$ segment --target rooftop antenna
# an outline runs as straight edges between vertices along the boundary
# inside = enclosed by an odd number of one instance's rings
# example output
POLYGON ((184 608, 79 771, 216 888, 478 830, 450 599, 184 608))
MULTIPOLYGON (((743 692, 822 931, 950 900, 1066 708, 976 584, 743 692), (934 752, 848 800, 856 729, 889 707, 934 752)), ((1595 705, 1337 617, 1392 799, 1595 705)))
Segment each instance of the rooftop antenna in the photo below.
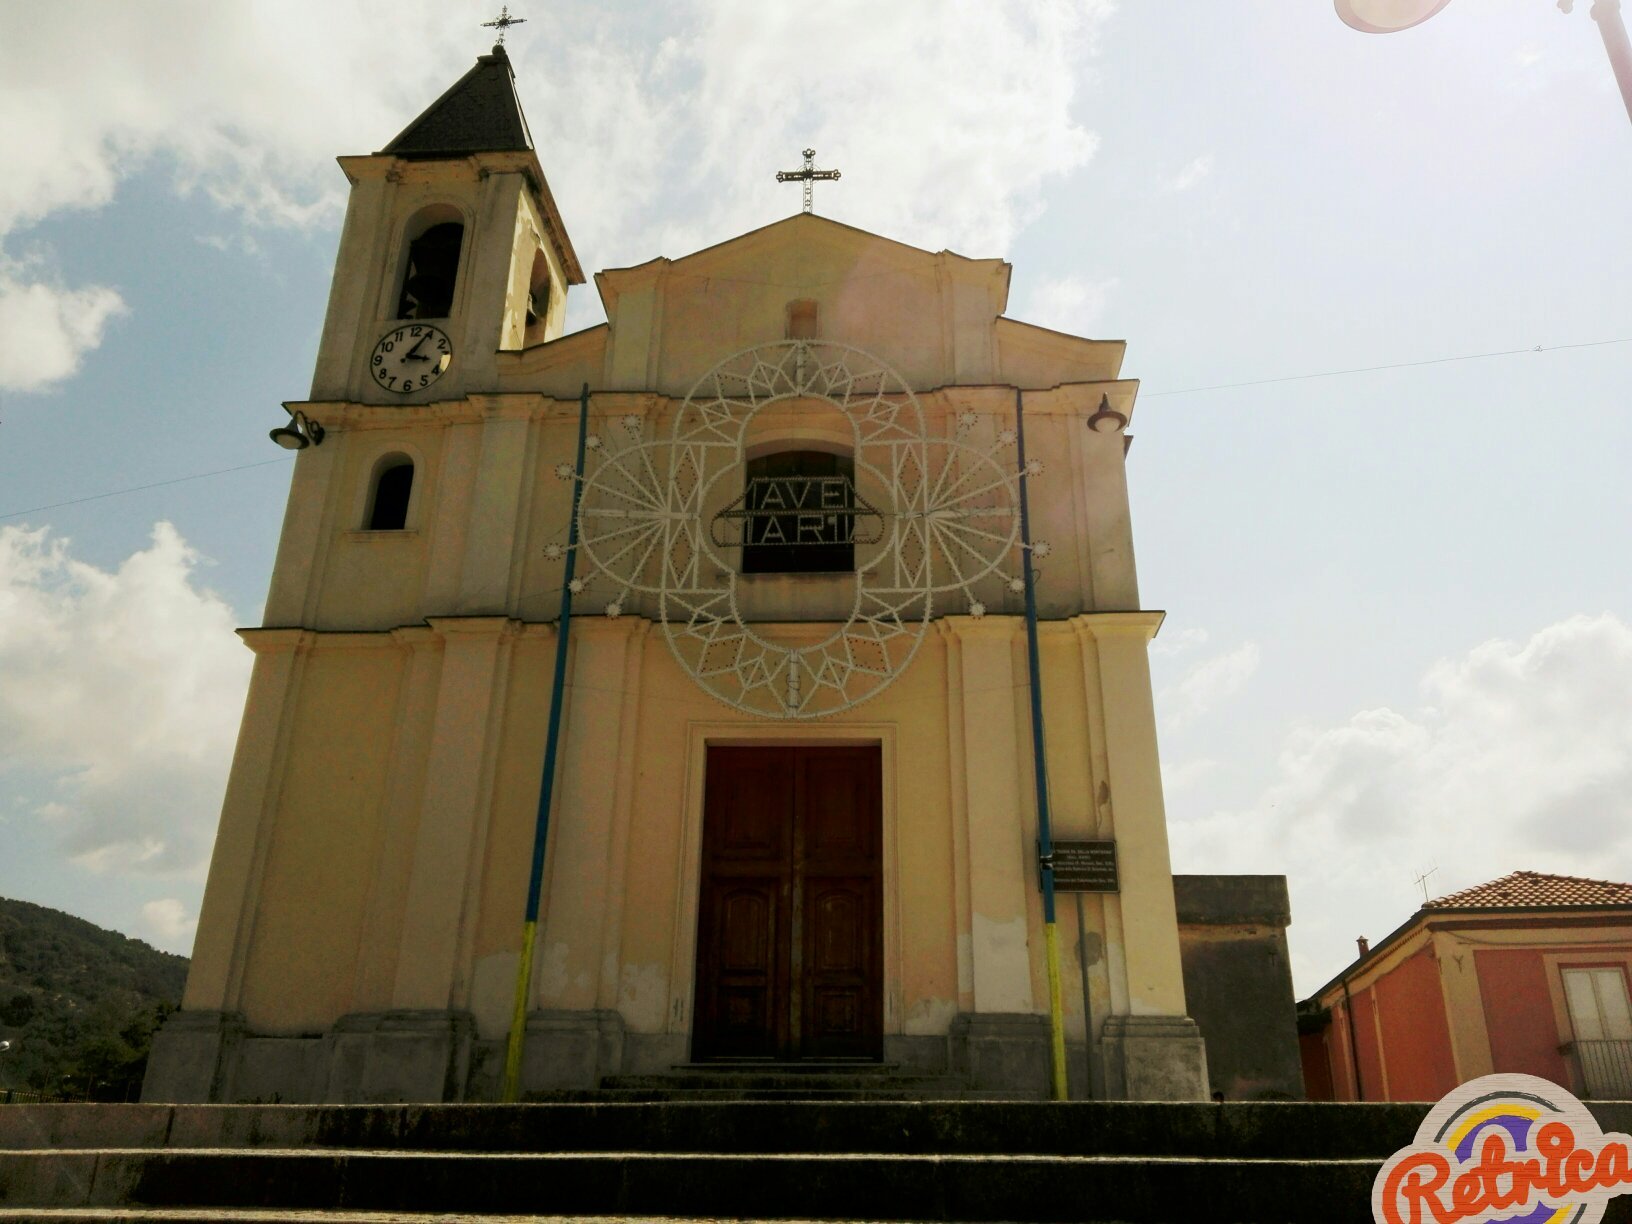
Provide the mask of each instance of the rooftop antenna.
POLYGON ((501 13, 496 19, 481 23, 484 28, 493 28, 498 29, 497 46, 503 47, 506 33, 511 26, 524 23, 528 19, 512 17, 508 13, 507 5, 501 5, 501 13))
POLYGON ((1424 904, 1429 900, 1429 892, 1427 884, 1428 879, 1438 871, 1437 865, 1433 865, 1425 871, 1414 877, 1413 882, 1421 888, 1424 904))

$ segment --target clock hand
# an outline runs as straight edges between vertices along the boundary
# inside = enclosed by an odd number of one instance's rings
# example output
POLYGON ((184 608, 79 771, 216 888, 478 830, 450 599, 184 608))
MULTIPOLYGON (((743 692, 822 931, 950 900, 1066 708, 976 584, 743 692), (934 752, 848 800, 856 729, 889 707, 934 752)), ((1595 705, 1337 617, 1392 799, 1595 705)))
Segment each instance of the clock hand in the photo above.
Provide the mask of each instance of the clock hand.
POLYGON ((418 355, 418 349, 425 343, 429 336, 422 336, 416 343, 404 356, 403 360, 414 359, 412 360, 429 361, 429 357, 418 355))

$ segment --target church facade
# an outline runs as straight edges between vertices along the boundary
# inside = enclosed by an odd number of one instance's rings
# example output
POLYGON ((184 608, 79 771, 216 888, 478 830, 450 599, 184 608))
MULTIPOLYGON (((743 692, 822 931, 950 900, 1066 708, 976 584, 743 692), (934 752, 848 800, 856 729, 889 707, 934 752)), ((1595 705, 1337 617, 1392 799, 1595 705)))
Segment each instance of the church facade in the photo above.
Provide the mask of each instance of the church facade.
POLYGON ((1018 490, 1027 481, 1053 836, 1115 849, 1110 885, 1061 899, 1062 994, 1073 1097, 1205 1099, 1204 1045, 1186 1007, 1146 651, 1163 615, 1139 604, 1124 465, 1137 384, 1120 376, 1124 344, 1073 337, 1005 318, 1009 265, 912 247, 804 213, 693 254, 598 273, 607 323, 563 335, 567 287, 585 280, 529 137, 505 53, 497 47, 381 153, 340 159, 352 188, 310 399, 288 405, 303 432, 263 625, 240 633, 256 657, 182 1006, 156 1038, 144 1098, 175 1101, 497 1100, 517 976, 567 564, 575 567, 560 742, 521 1066, 522 1091, 595 1086, 603 1076, 697 1064, 869 1059, 962 1076, 975 1088, 1042 1096, 1048 1088, 1049 1035, 1018 490))

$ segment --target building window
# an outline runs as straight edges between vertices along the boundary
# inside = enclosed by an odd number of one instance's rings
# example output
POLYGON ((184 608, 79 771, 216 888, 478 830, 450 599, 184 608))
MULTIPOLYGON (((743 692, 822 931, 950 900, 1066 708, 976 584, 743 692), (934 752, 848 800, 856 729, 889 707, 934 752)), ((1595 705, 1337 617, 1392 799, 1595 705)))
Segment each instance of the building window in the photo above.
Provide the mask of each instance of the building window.
POLYGON ((819 451, 784 451, 747 461, 742 573, 817 573, 852 572, 854 567, 853 457, 819 451))
POLYGON ((1599 1099, 1623 1099, 1632 1093, 1632 1010, 1629 1006, 1626 979, 1620 967, 1563 969, 1562 975, 1584 1096, 1599 1099))
POLYGON ((410 242, 396 317, 406 319, 444 319, 451 314, 464 228, 459 222, 443 222, 430 226, 410 242))
POLYGON ((414 476, 414 464, 403 456, 390 456, 377 467, 365 529, 375 531, 397 531, 405 529, 414 476))

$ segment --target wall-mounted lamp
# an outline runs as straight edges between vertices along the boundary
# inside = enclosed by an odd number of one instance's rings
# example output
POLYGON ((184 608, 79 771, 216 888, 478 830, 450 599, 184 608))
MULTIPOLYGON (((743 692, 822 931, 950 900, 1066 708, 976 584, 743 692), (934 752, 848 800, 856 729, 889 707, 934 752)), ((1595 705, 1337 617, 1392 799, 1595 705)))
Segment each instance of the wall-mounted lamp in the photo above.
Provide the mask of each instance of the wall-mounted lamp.
POLYGON ((308 446, 321 444, 325 434, 323 427, 318 423, 310 419, 301 411, 284 406, 291 414, 291 420, 288 425, 270 431, 269 437, 279 445, 289 450, 301 450, 308 446))

